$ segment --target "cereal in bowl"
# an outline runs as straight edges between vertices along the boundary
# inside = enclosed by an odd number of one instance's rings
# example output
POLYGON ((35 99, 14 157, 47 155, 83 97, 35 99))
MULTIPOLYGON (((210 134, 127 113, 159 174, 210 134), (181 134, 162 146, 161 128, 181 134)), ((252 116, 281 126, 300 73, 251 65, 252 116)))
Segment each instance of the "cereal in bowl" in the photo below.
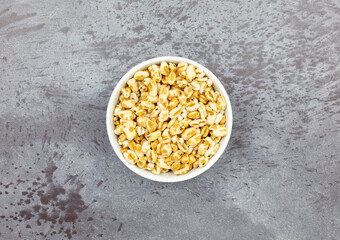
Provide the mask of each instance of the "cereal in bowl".
POLYGON ((162 61, 159 65, 153 64, 143 71, 137 71, 131 79, 127 81, 127 86, 122 89, 119 97, 119 101, 113 112, 113 123, 115 127, 114 133, 118 136, 118 144, 122 146, 121 151, 126 161, 140 168, 148 170, 157 175, 170 171, 177 175, 185 174, 192 169, 206 166, 210 158, 218 152, 220 139, 227 135, 225 110, 227 106, 225 98, 214 90, 212 81, 208 78, 202 70, 185 62, 175 63, 162 61))

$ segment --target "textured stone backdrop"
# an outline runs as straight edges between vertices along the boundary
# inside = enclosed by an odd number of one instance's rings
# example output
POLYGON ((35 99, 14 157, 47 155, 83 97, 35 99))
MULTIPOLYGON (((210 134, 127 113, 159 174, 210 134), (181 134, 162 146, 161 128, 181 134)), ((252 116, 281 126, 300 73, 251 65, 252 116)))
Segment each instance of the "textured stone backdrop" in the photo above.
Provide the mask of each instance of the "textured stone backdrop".
POLYGON ((309 1, 258 1, 254 0, 232 1, 179 1, 127 1, 1 0, 0 9, 0 239, 239 239, 297 239, 340 239, 340 4, 339 0, 309 1), (115 155, 106 136, 105 111, 110 94, 123 74, 134 65, 149 58, 164 55, 183 56, 199 62, 214 72, 223 83, 230 97, 234 113, 234 127, 230 143, 222 158, 208 171, 195 179, 175 184, 167 184, 148 181, 136 175, 124 166, 115 155))

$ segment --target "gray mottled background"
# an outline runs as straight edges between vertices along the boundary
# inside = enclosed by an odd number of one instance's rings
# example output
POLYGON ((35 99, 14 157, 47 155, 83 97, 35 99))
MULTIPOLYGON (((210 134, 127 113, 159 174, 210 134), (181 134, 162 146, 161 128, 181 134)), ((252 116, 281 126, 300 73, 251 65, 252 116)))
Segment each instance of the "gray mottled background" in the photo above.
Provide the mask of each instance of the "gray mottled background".
POLYGON ((254 0, 232 1, 132 1, 0 0, 0 239, 240 239, 279 240, 340 239, 340 4, 339 0, 311 1, 258 1, 254 0), (230 143, 223 157, 207 172, 192 180, 174 184, 152 182, 135 175, 118 160, 108 141, 105 124, 105 111, 109 97, 117 82, 128 69, 146 59, 164 55, 183 56, 197 61, 209 68, 221 79, 230 97, 234 112, 234 127, 230 143))

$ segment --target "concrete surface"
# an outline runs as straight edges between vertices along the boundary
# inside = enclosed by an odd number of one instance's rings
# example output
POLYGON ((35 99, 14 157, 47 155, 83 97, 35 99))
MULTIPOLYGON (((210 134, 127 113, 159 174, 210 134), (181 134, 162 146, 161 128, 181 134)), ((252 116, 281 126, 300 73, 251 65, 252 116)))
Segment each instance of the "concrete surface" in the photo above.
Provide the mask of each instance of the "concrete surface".
POLYGON ((150 1, 132 1, 1 0, 0 9, 0 209, 0 239, 222 239, 297 239, 340 239, 340 2, 336 0, 314 1, 150 1), (192 180, 176 184, 168 184, 152 182, 135 175, 117 159, 106 136, 105 110, 110 95, 120 77, 131 67, 145 59, 164 55, 174 55, 190 58, 210 68, 223 82, 230 96, 234 112, 234 129, 228 148, 220 161, 204 174, 192 180))

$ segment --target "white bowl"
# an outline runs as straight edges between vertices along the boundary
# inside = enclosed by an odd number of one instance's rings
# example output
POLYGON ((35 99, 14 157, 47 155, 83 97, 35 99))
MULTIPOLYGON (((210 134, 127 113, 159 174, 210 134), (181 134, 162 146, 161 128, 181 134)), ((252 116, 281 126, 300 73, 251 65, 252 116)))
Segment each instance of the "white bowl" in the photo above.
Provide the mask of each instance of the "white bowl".
POLYGON ((147 60, 137 65, 128 71, 120 80, 116 86, 110 98, 107 109, 106 116, 106 123, 108 136, 111 144, 116 154, 123 163, 131 170, 142 177, 159 182, 175 182, 184 181, 195 177, 206 171, 213 166, 223 153, 227 145, 230 138, 232 127, 232 110, 230 101, 226 91, 222 84, 214 74, 202 65, 194 61, 181 57, 165 56, 163 57, 159 57, 147 60), (117 104, 121 89, 126 86, 128 80, 131 79, 136 71, 143 70, 152 64, 158 64, 163 61, 176 63, 185 62, 202 69, 205 73, 213 82, 214 90, 218 91, 226 100, 227 106, 226 113, 226 120, 227 118, 226 127, 228 131, 227 136, 223 137, 220 142, 220 147, 217 153, 213 156, 205 167, 193 169, 186 174, 177 176, 172 172, 162 173, 158 175, 154 175, 150 171, 138 168, 138 167, 127 162, 124 158, 121 152, 121 147, 117 141, 117 137, 114 133, 113 114, 114 109, 117 104))

